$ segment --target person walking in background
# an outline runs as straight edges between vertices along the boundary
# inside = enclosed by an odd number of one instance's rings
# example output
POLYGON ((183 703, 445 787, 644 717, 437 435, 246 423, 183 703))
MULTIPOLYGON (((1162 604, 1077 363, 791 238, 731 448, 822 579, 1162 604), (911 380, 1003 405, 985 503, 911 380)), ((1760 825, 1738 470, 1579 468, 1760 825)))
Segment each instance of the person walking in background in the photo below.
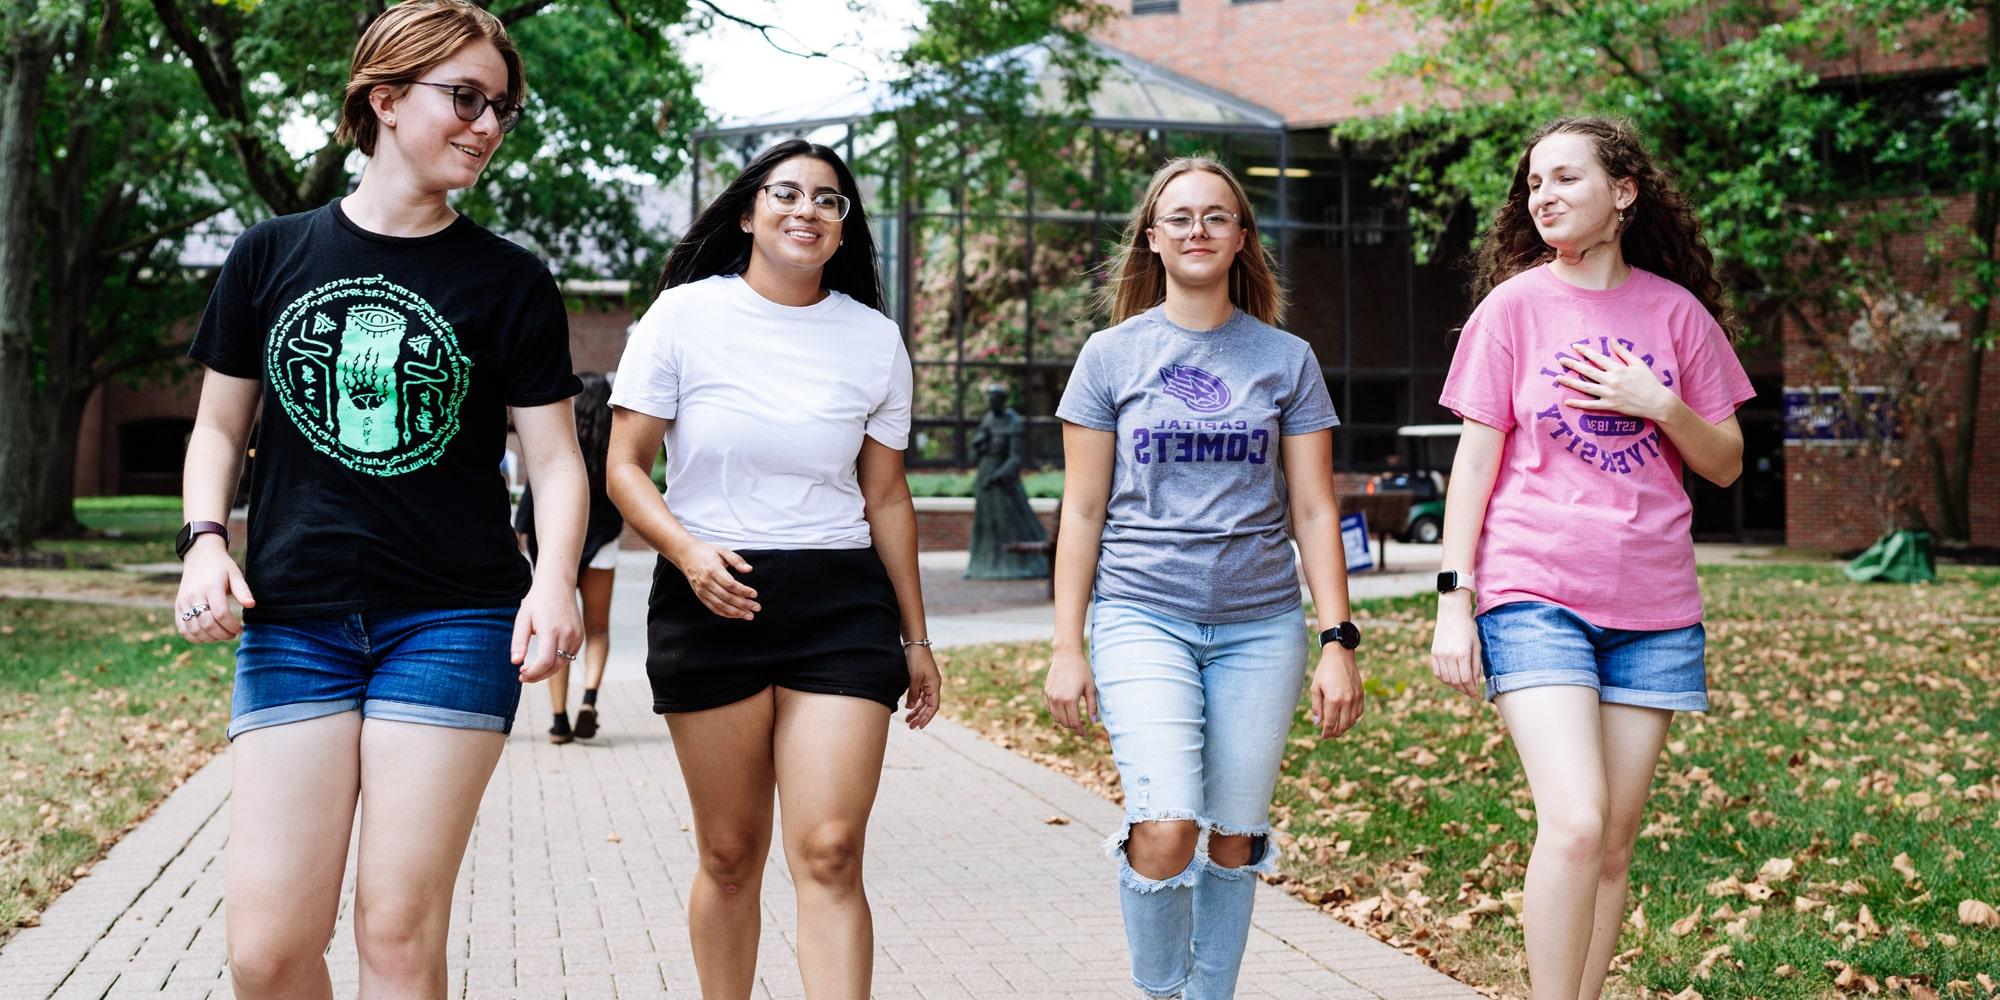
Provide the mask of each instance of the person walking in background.
MULTIPOLYGON (((585 635, 582 653, 584 685, 579 709, 573 728, 567 712, 570 664, 564 661, 547 679, 553 718, 548 737, 555 744, 593 738, 598 729, 597 700, 608 656, 610 611, 620 535, 625 523, 606 491, 606 465, 610 436, 610 377, 593 372, 580 375, 581 390, 574 401, 578 442, 582 454, 589 491, 588 518, 579 565, 578 587, 585 635)), ((533 483, 529 483, 522 494, 514 525, 532 559, 540 559, 534 520, 533 483)))
POLYGON ((1362 685, 1353 655, 1361 636, 1351 621, 1332 470, 1331 428, 1338 423, 1318 362, 1306 342, 1281 330, 1282 290, 1266 259, 1248 200, 1234 176, 1212 158, 1181 158, 1158 170, 1128 225, 1105 290, 1114 324, 1085 343, 1056 413, 1064 422, 1065 484, 1055 569, 1055 641, 1044 693, 1055 721, 1081 734, 1101 712, 1125 794, 1126 823, 1106 847, 1119 859, 1120 894, 1135 986, 1151 997, 1221 1000, 1233 997, 1249 930, 1257 875, 1278 870, 1268 811, 1311 653, 1287 519, 1322 623, 1321 653, 1311 684, 1311 710, 1322 737, 1339 737, 1362 713, 1362 685))
POLYGON ((207 368, 184 471, 183 575, 175 605, 181 633, 195 643, 240 638, 229 733, 233 771, 224 893, 230 982, 240 1000, 332 997, 325 955, 335 925, 351 838, 357 846, 354 916, 361 996, 443 999, 452 891, 479 803, 513 721, 522 683, 546 676, 582 639, 572 595, 585 511, 584 469, 574 439, 567 313, 552 275, 536 257, 452 210, 448 193, 472 186, 524 111, 524 68, 499 19, 465 0, 411 0, 378 15, 356 45, 337 130, 369 158, 356 190, 324 207, 251 226, 230 249, 189 352, 207 368), (508 493, 499 468, 510 412, 542 500, 537 529, 550 553, 531 574, 508 527, 508 493), (224 525, 253 420, 257 426, 246 564, 231 558, 224 525))
POLYGON ((1537 834, 1527 871, 1523 917, 1533 997, 1544 1000, 1599 996, 1624 922, 1632 855, 1655 768, 1675 711, 1706 711, 1705 638, 1683 467, 1723 487, 1741 472, 1743 442, 1734 411, 1754 393, 1726 333, 1722 289, 1691 205, 1653 161, 1630 126, 1614 119, 1579 118, 1551 121, 1528 139, 1504 204, 1479 246, 1475 310, 1463 329, 1440 402, 1465 420, 1448 490, 1433 658, 1437 678, 1459 691, 1495 702, 1533 792, 1537 834))
POLYGON ((772 832, 774 789, 784 814, 785 851, 798 899, 797 953, 807 995, 819 1000, 865 1000, 872 980, 873 927, 861 876, 865 834, 880 778, 890 717, 902 698, 911 728, 926 726, 937 710, 941 680, 929 648, 918 569, 916 522, 902 461, 910 430, 912 370, 897 327, 883 314, 873 241, 854 177, 834 150, 794 138, 763 151, 696 219, 668 257, 658 297, 635 327, 614 392, 609 492, 633 527, 660 553, 649 602, 647 666, 656 710, 666 716, 692 805, 699 864, 687 920, 702 994, 708 1000, 746 1000, 752 992, 759 938, 761 881, 772 832), (664 498, 648 474, 664 440, 668 464, 664 498))

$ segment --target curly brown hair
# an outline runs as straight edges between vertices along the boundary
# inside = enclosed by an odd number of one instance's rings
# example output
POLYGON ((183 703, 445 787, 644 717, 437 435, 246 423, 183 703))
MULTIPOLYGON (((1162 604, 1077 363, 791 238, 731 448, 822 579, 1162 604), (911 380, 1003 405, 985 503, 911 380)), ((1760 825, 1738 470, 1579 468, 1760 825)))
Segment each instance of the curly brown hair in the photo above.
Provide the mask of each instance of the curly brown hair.
POLYGON ((1553 259, 1556 252, 1542 240, 1527 209, 1529 158, 1537 143, 1560 132, 1581 135, 1590 141, 1599 162, 1613 180, 1633 179, 1638 192, 1618 233, 1625 262, 1676 282, 1691 292, 1733 339, 1737 322, 1724 301, 1722 284, 1716 275, 1713 257, 1690 202, 1644 147, 1637 130, 1627 121, 1602 116, 1553 119, 1536 130, 1523 149, 1506 199, 1475 252, 1474 301, 1482 300, 1493 288, 1514 275, 1553 259))

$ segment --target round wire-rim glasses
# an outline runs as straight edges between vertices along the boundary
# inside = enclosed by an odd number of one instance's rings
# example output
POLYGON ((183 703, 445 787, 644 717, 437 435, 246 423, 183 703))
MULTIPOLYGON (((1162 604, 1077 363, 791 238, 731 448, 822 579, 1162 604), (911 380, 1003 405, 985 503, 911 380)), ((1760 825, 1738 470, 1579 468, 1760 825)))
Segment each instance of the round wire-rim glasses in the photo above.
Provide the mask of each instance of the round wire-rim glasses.
MULTIPOLYGON (((851 209, 851 201, 845 195, 829 191, 822 191, 813 195, 811 199, 815 215, 823 221, 844 221, 851 209)), ((790 214, 796 210, 805 194, 802 190, 792 184, 782 183, 766 184, 759 189, 769 201, 772 209, 781 214, 790 214)))
POLYGON ((1171 214, 1155 218, 1154 226, 1170 239, 1183 239, 1192 235, 1198 224, 1205 234, 1211 237, 1225 238, 1235 234, 1241 223, 1238 213, 1211 211, 1197 217, 1181 213, 1171 214))

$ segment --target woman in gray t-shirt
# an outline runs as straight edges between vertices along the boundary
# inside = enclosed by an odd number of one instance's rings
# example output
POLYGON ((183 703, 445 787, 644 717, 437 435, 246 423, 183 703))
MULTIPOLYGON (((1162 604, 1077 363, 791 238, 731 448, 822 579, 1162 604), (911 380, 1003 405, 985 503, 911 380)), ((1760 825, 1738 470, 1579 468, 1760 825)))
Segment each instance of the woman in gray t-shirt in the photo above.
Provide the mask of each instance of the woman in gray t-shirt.
POLYGON ((1129 225, 1106 287, 1115 326, 1094 334, 1082 351, 1057 412, 1064 421, 1065 491, 1055 570, 1056 636, 1045 693, 1056 721, 1082 734, 1098 714, 1107 727, 1126 796, 1126 825, 1107 847, 1120 858, 1121 897, 1136 985, 1150 996, 1210 1000, 1232 997, 1250 922, 1256 873, 1277 870, 1267 817, 1285 741, 1305 676, 1309 648, 1287 516, 1321 620, 1340 622, 1323 633, 1310 704, 1323 737, 1339 736, 1362 714, 1361 680, 1352 654, 1360 635, 1351 623, 1332 474, 1331 430, 1338 422, 1315 357, 1307 343, 1277 328, 1283 303, 1242 188, 1225 168, 1209 158, 1182 158, 1158 170, 1129 225))

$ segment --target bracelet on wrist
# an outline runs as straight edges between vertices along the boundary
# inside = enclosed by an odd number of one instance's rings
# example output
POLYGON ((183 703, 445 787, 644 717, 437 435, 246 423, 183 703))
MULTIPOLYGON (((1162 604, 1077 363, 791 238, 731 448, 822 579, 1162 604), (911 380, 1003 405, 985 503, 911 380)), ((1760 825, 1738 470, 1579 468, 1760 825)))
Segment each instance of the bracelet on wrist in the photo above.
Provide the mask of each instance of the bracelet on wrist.
POLYGON ((906 639, 901 642, 902 647, 906 650, 913 646, 919 646, 929 649, 932 645, 932 640, 927 637, 922 639, 906 639))

